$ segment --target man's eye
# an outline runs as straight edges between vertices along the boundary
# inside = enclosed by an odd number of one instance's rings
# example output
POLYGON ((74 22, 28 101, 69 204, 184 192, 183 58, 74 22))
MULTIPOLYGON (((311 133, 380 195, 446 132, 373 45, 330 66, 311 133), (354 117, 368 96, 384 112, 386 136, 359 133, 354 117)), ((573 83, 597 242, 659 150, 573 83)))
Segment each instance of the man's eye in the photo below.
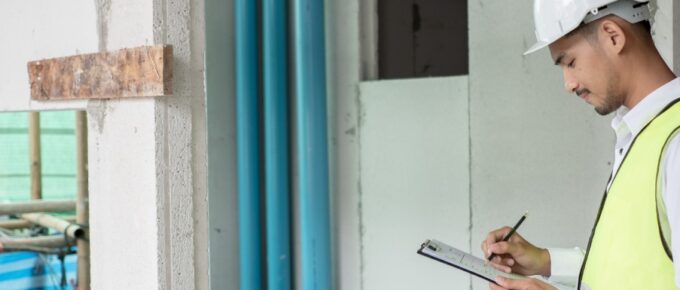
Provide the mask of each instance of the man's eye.
POLYGON ((567 67, 574 68, 575 64, 575 62, 573 59, 568 65, 569 66, 567 67))

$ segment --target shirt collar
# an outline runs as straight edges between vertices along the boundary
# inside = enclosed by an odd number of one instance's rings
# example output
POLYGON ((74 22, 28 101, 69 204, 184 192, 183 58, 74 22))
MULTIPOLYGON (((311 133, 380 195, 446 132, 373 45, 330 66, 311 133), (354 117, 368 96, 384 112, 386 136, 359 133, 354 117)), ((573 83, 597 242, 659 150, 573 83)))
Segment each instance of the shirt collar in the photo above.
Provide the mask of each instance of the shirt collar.
POLYGON ((640 101, 637 105, 630 109, 623 106, 616 111, 616 115, 612 121, 612 126, 618 137, 624 125, 634 137, 655 117, 670 103, 674 100, 680 97, 680 77, 673 80, 658 88, 640 101))

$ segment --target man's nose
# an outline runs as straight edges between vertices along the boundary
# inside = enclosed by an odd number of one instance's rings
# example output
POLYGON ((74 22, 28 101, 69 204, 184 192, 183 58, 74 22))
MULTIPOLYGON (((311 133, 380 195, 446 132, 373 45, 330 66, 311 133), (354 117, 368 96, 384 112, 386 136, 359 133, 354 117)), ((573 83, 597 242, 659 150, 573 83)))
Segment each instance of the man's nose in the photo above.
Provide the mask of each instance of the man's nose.
POLYGON ((572 93, 575 92, 578 87, 578 83, 575 78, 573 78, 565 69, 564 76, 564 88, 568 93, 572 93))

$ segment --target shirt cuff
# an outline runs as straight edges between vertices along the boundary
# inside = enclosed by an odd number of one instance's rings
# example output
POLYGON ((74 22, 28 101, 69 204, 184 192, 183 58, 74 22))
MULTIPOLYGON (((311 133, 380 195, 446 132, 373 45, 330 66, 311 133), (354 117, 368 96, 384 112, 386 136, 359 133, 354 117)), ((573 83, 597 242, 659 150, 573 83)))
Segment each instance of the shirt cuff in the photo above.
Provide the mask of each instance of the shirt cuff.
POLYGON ((585 253, 582 249, 577 247, 575 248, 549 248, 547 249, 550 255, 551 267, 551 276, 547 278, 552 282, 576 287, 581 266, 582 265, 585 253))

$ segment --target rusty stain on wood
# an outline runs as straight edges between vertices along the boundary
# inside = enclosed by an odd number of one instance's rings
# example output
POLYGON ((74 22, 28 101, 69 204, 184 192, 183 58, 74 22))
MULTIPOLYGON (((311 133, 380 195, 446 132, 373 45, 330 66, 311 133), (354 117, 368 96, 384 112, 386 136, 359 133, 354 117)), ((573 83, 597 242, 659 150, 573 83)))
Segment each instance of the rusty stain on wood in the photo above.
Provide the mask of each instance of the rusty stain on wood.
POLYGON ((36 100, 102 99, 137 97, 152 97, 172 94, 173 62, 172 46, 166 45, 156 45, 118 50, 118 51, 78 55, 66 57, 34 61, 28 62, 28 69, 31 92, 31 99, 36 100))

